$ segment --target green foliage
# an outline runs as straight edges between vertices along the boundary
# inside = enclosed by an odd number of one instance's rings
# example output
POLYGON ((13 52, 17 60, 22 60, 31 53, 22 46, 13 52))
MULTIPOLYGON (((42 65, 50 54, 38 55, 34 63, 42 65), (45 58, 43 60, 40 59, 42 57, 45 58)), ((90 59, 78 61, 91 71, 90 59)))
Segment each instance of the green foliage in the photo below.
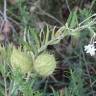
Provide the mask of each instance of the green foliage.
POLYGON ((71 80, 70 78, 71 81, 69 87, 65 89, 65 96, 86 96, 84 91, 85 91, 83 87, 84 86, 83 82, 84 84, 84 80, 82 78, 82 69, 79 68, 75 69, 74 67, 74 71, 70 70, 71 72, 71 80))
MULTIPOLYGON (((31 5, 29 3, 30 0, 17 0, 16 5, 8 7, 8 20, 12 21, 12 26, 12 30, 14 30, 13 26, 15 25, 13 22, 16 22, 16 30, 15 31, 19 30, 21 32, 13 33, 14 40, 19 46, 17 46, 13 41, 13 44, 7 44, 5 47, 0 41, 0 96, 62 96, 91 96, 89 95, 95 96, 94 91, 96 84, 96 76, 90 74, 89 66, 93 66, 91 70, 93 70, 96 62, 96 56, 92 58, 84 54, 82 47, 84 47, 85 43, 89 42, 89 40, 94 33, 96 33, 96 15, 92 9, 94 4, 96 0, 93 0, 92 4, 89 9, 87 8, 81 9, 75 8, 71 10, 68 18, 64 25, 60 26, 61 27, 54 26, 50 26, 47 24, 43 27, 39 33, 34 26, 33 28, 33 26, 36 22, 31 21, 36 17, 30 14, 29 9, 31 5), (54 52, 56 56, 56 59, 58 59, 58 62, 66 64, 67 62, 70 72, 69 70, 69 75, 67 75, 69 78, 68 86, 64 86, 64 89, 62 88, 65 94, 61 95, 60 90, 62 89, 55 90, 55 89, 52 84, 51 87, 51 91, 53 92, 47 92, 47 86, 50 87, 49 85, 45 84, 43 90, 41 82, 45 83, 45 82, 50 79, 46 77, 47 78, 40 77, 36 74, 32 72, 31 73, 21 74, 18 69, 16 70, 12 70, 10 59, 12 52, 12 47, 15 46, 19 48, 20 47, 21 47, 22 51, 26 51, 27 53, 31 55, 32 62, 34 62, 37 56, 41 53, 45 51, 46 53, 47 48, 49 45, 56 46, 62 43, 59 42, 66 38, 71 36, 75 40, 71 39, 71 42, 77 42, 78 44, 77 49, 76 51, 74 47, 70 56, 70 54, 68 55, 61 53, 59 54, 61 55, 63 54, 64 56, 63 58, 58 56, 57 52, 59 48, 57 48, 54 52), (90 84, 85 86, 86 82, 86 77, 90 84), (14 10, 18 10, 17 11, 15 15, 14 10), (12 19, 11 16, 15 17, 12 19), (59 58, 61 59, 59 61, 58 57, 59 58), (17 29, 18 24, 19 26, 17 29), (38 86, 35 85, 37 84, 38 86)), ((1 8, 3 3, 2 0, 0 2, 0 11, 1 13, 1 8)), ((58 82, 54 76, 53 78, 56 83, 58 82)), ((55 3, 52 7, 53 10, 53 7, 57 6, 55 3)), ((49 1, 49 4, 53 3, 53 1, 49 1)), ((51 11, 51 7, 47 9, 51 11)), ((53 12, 54 16, 57 13, 53 12)), ((1 14, 0 12, 0 17, 3 17, 1 14)), ((42 60, 43 64, 44 63, 46 62, 42 60)), ((65 48, 66 43, 63 47, 65 48)), ((75 0, 73 2, 77 1, 79 0, 75 0)), ((61 69, 63 70, 63 66, 61 69)), ((62 79, 60 82, 62 83, 62 79)), ((24 60, 20 62, 22 62, 25 60, 21 59, 24 60)), ((37 12, 38 14, 38 9, 37 12)), ((58 21, 56 18, 55 19, 58 21)), ((0 23, 1 25, 1 20, 0 23)), ((22 65, 23 66, 24 62, 22 65)))

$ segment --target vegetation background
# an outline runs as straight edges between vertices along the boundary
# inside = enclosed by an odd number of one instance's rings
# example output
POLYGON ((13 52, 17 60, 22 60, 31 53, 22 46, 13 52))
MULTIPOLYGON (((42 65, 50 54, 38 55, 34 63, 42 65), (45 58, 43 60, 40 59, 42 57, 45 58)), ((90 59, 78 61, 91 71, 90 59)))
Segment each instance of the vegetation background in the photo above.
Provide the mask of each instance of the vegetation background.
MULTIPOLYGON (((96 0, 0 0, 0 55, 0 96, 96 96, 96 54, 95 56, 91 56, 84 51, 84 46, 88 44, 89 44, 90 40, 91 40, 94 33, 96 33, 96 0), (13 72, 12 68, 10 65, 10 56, 12 53, 12 46, 16 46, 14 47, 18 48, 20 47, 23 51, 31 52, 30 51, 37 56, 41 53, 45 51, 45 52, 49 52, 55 56, 57 62, 57 66, 54 72, 51 76, 46 77, 37 76, 36 74, 32 73, 23 75, 17 70, 13 72)), ((95 40, 96 38, 93 38, 95 40)))

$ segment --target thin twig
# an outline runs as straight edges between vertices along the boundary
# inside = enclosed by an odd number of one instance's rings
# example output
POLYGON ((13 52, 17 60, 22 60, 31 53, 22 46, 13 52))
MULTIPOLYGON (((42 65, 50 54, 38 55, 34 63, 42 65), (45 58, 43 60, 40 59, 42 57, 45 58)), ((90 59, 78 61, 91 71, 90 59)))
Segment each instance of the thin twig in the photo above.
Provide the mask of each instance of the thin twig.
POLYGON ((37 6, 37 8, 42 12, 36 12, 36 14, 43 15, 45 15, 49 17, 57 22, 61 25, 65 25, 55 17, 47 12, 44 11, 44 10, 37 6))
POLYGON ((68 1, 69 0, 65 0, 67 7, 69 11, 70 12, 71 12, 70 7, 68 1))
POLYGON ((8 1, 4 0, 4 21, 7 21, 7 2, 8 1))

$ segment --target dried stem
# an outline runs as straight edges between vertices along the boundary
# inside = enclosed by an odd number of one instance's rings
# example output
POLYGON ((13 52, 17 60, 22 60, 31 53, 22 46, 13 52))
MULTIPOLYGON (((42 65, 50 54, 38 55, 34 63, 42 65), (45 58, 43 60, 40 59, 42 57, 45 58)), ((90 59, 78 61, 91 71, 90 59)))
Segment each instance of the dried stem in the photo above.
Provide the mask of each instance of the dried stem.
POLYGON ((4 21, 7 21, 7 2, 8 1, 4 0, 4 21))

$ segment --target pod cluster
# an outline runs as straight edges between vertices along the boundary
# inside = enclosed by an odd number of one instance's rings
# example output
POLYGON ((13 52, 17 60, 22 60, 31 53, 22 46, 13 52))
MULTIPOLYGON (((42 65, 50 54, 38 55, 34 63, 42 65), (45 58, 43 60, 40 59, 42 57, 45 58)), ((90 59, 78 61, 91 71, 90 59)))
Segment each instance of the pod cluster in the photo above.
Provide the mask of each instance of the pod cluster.
POLYGON ((20 70, 23 74, 34 71, 35 73, 40 75, 41 76, 46 77, 52 74, 54 71, 56 67, 56 61, 54 55, 47 53, 42 53, 38 56, 35 58, 34 63, 32 60, 31 56, 30 56, 24 52, 20 52, 22 51, 15 48, 14 47, 11 55, 11 65, 13 70, 19 68, 17 69, 21 69, 20 70))

